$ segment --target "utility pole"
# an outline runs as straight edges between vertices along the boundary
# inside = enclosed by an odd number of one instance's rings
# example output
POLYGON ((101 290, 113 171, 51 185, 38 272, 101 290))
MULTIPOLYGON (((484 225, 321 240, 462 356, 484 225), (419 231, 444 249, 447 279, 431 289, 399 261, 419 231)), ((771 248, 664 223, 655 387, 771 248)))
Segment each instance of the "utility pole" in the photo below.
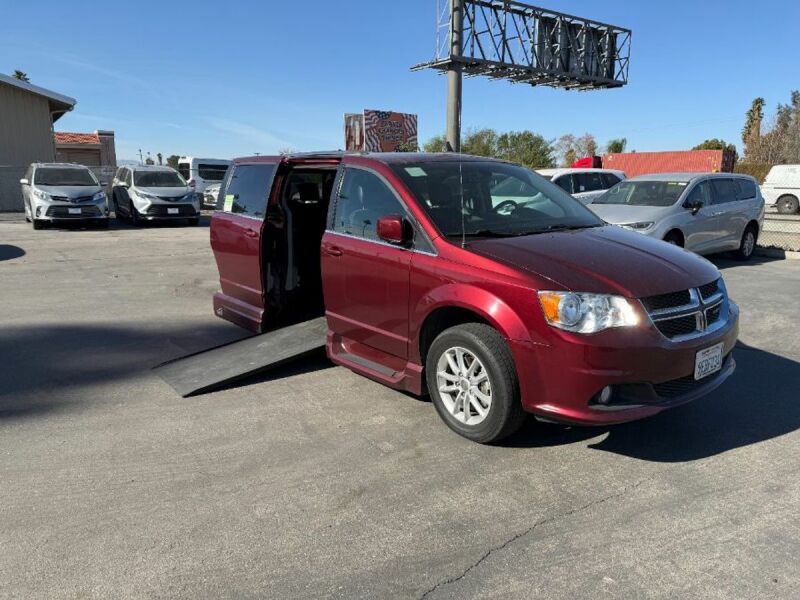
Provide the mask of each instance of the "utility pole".
MULTIPOLYGON (((453 152, 461 152, 461 122, 462 100, 462 82, 463 78, 462 65, 457 61, 452 61, 447 71, 448 88, 447 105, 447 127, 446 140, 453 152)), ((462 52, 464 9, 464 0, 450 0, 450 56, 454 58, 461 58, 462 52)))

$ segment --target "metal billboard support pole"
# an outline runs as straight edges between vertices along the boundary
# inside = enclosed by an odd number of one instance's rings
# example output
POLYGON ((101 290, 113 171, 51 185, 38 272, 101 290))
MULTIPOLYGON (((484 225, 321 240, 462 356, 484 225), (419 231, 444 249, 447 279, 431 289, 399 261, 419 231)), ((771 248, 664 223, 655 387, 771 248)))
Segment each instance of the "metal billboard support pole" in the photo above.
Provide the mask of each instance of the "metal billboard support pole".
MULTIPOLYGON (((462 83, 463 77, 461 64, 453 62, 447 72, 448 87, 447 106, 447 127, 446 140, 453 152, 461 152, 461 121, 462 99, 462 83)), ((464 7, 464 0, 450 0, 451 7, 450 16, 450 57, 460 57, 462 53, 464 7)))

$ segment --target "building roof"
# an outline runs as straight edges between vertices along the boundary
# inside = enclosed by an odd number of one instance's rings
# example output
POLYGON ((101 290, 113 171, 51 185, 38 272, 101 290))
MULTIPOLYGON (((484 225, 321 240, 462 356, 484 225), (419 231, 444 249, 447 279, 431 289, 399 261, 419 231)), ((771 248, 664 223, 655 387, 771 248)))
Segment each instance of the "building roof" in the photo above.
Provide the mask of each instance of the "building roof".
POLYGON ((54 136, 56 144, 70 144, 93 145, 98 145, 101 143, 98 133, 85 133, 63 132, 55 132, 54 136))
POLYGON ((75 99, 17 79, 0 73, 0 84, 4 84, 47 98, 50 104, 50 109, 53 114, 53 120, 54 122, 65 113, 71 111, 77 103, 75 99))

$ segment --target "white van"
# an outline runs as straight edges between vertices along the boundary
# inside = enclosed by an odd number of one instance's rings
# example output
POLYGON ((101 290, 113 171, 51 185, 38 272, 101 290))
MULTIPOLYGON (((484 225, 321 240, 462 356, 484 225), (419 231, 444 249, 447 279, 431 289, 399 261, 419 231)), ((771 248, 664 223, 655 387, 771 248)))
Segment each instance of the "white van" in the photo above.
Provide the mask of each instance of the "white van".
POLYGON ((221 183, 224 179, 228 167, 232 161, 221 159, 200 158, 190 157, 181 157, 178 162, 178 171, 198 195, 199 199, 203 200, 205 190, 207 186, 221 183))
POLYGON ((800 165, 777 165, 772 167, 761 187, 761 192, 767 205, 774 205, 781 214, 795 214, 800 212, 800 165))

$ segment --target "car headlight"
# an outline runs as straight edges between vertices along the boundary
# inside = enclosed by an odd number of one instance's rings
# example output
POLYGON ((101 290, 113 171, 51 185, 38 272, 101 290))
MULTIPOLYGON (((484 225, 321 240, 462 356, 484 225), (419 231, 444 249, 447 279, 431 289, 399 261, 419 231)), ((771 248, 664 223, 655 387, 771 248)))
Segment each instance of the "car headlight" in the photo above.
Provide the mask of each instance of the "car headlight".
POLYGON ((35 189, 34 188, 33 193, 35 197, 41 200, 49 200, 50 198, 49 194, 41 190, 35 189))
POLYGON ((155 195, 144 192, 137 190, 135 190, 134 194, 140 198, 140 199, 150 201, 158 200, 158 199, 155 195))
POLYGON ((105 201, 106 197, 106 196, 105 192, 101 191, 99 192, 98 192, 92 197, 92 201, 95 202, 105 201))
POLYGON ((640 222, 625 224, 620 225, 624 228, 637 231, 643 231, 651 228, 654 224, 654 222, 640 222))
POLYGON ((588 334, 595 333, 611 328, 637 326, 640 321, 639 315, 632 304, 626 299, 620 296, 601 294, 552 291, 539 291, 538 296, 546 321, 552 326, 572 332, 588 334))

